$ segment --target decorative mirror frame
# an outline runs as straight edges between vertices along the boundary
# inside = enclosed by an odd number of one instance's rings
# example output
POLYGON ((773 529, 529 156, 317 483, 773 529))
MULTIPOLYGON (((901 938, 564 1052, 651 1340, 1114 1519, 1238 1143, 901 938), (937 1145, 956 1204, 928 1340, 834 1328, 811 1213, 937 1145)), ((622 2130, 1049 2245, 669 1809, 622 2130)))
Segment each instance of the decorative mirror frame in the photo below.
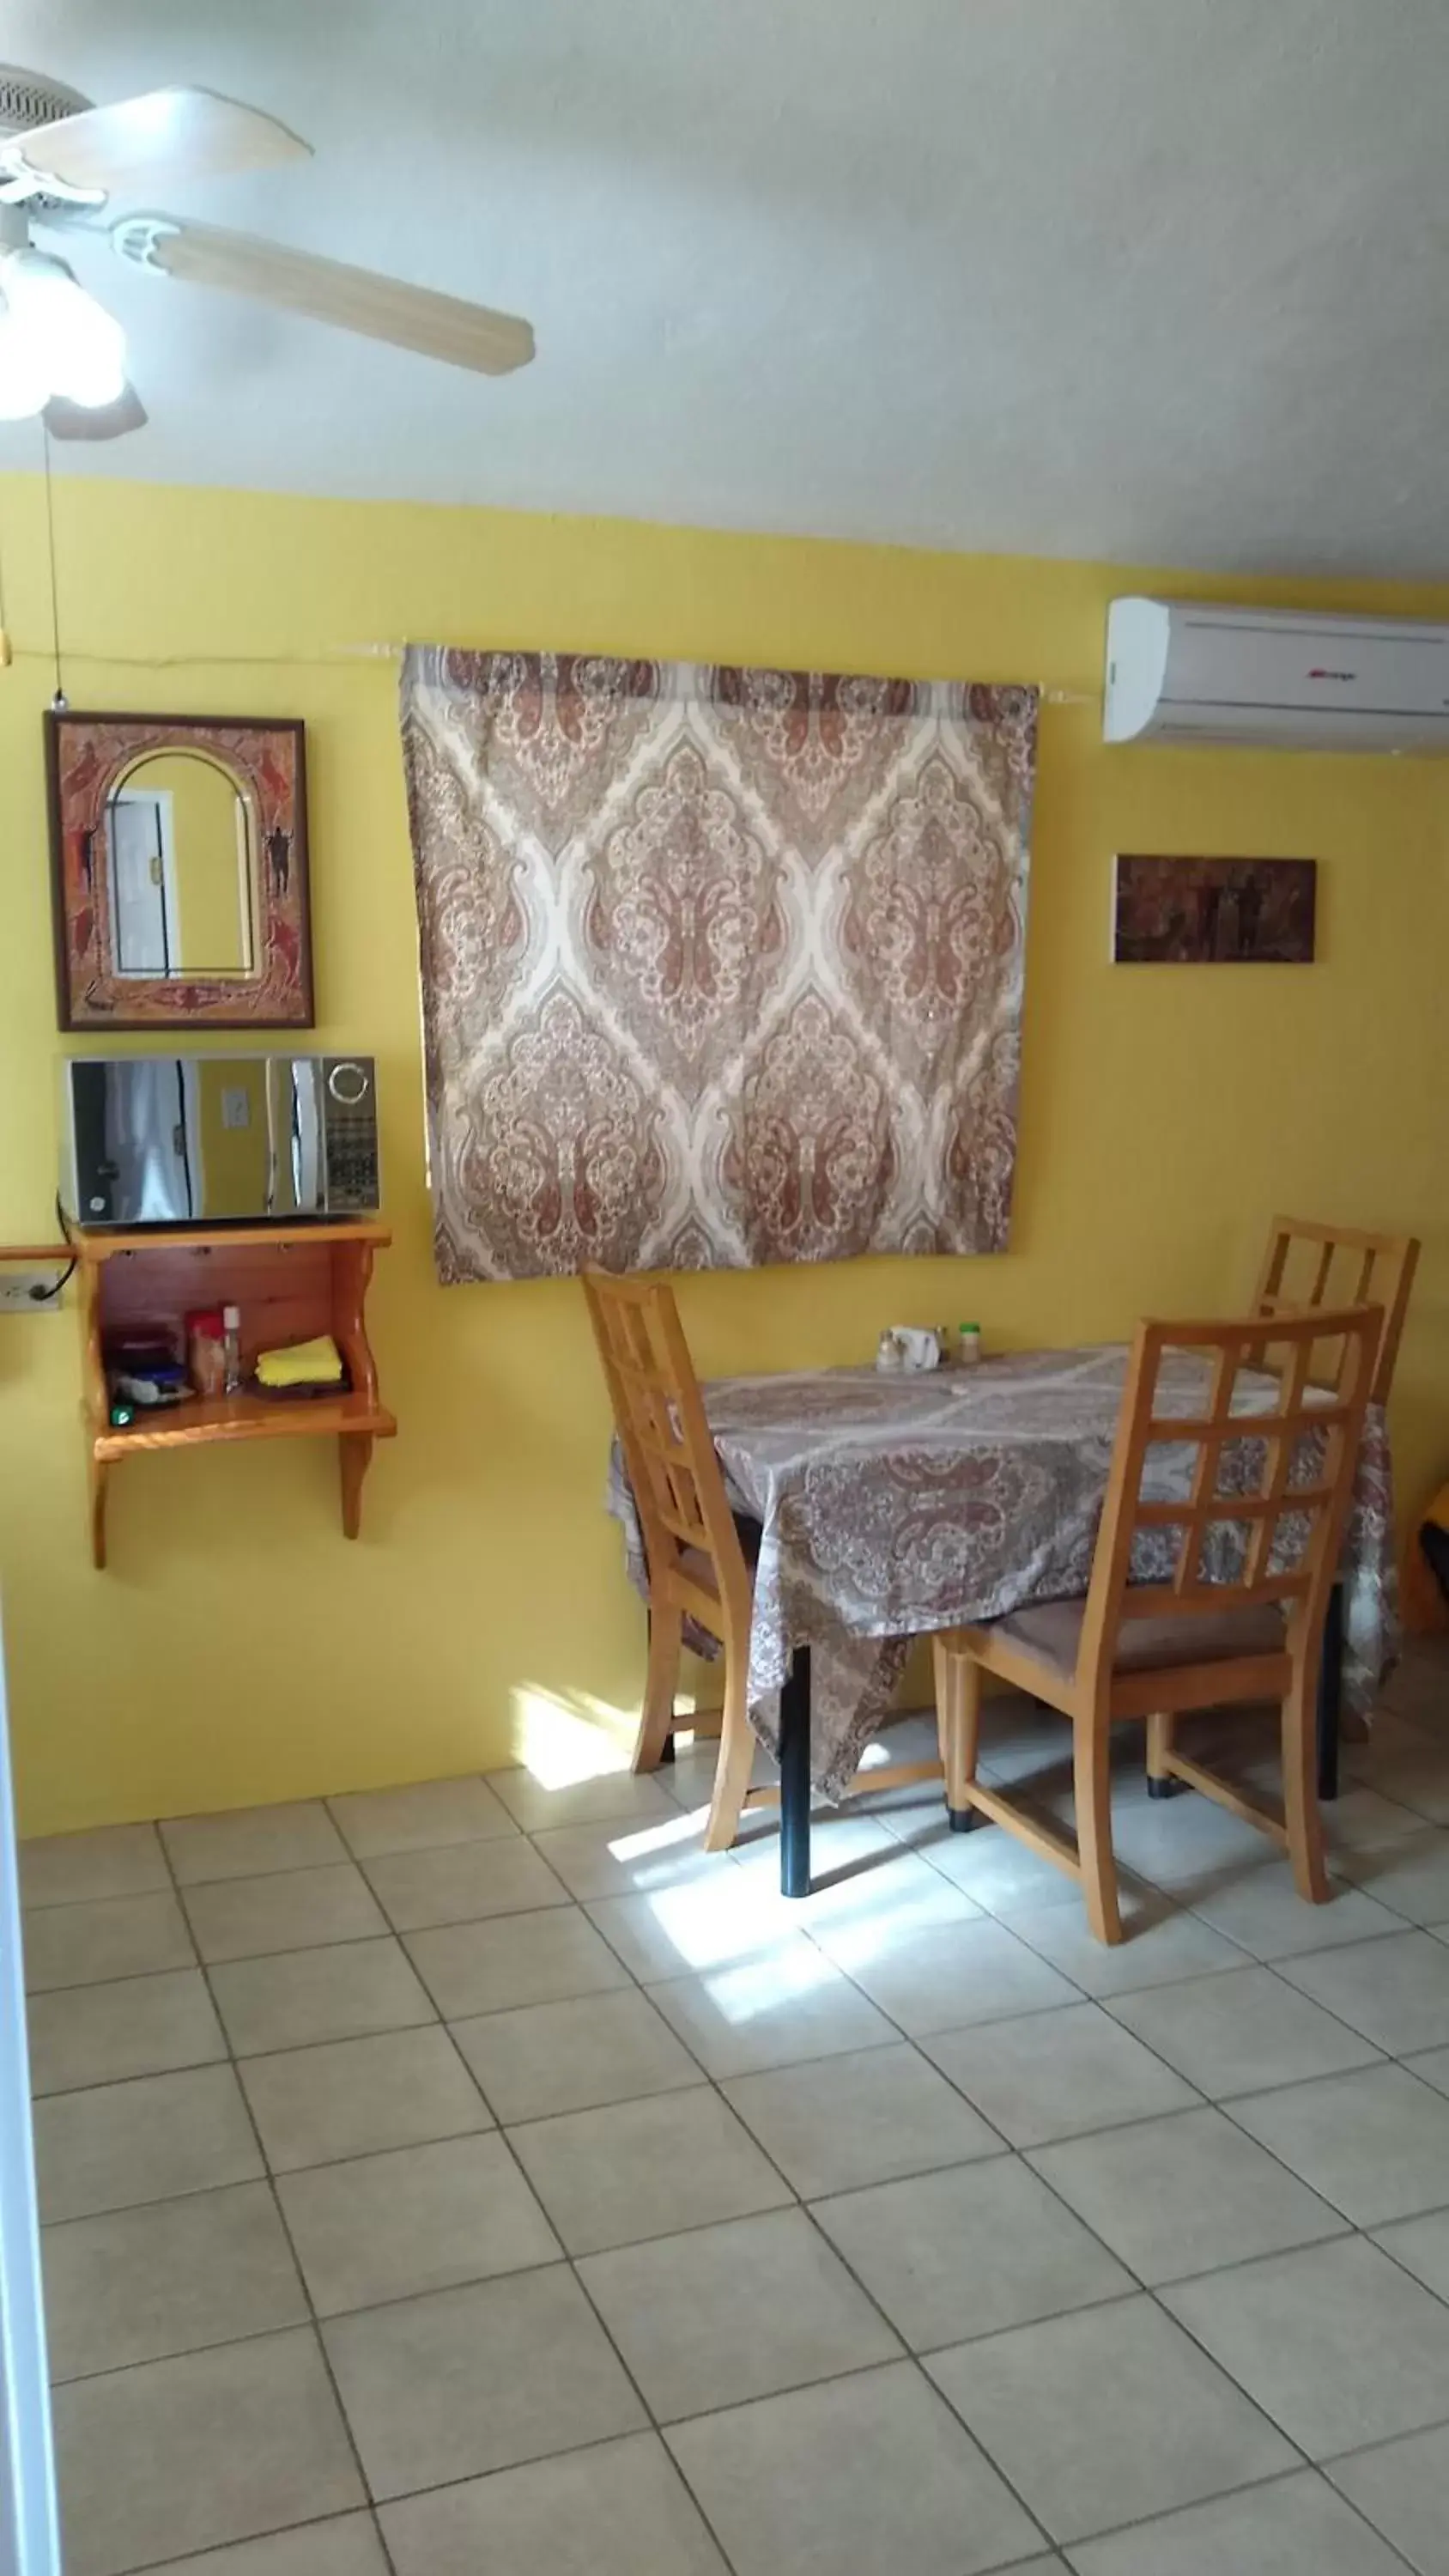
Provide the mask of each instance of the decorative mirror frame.
POLYGON ((63 1030, 154 1030, 176 1024, 251 1029, 310 1028, 314 1019, 307 841, 304 729, 302 722, 64 711, 45 715, 59 1027, 63 1030), (109 870, 95 861, 104 848, 105 808, 119 781, 145 757, 177 750, 208 758, 232 775, 248 802, 256 867, 256 964, 233 974, 140 976, 117 971, 112 939, 109 870))

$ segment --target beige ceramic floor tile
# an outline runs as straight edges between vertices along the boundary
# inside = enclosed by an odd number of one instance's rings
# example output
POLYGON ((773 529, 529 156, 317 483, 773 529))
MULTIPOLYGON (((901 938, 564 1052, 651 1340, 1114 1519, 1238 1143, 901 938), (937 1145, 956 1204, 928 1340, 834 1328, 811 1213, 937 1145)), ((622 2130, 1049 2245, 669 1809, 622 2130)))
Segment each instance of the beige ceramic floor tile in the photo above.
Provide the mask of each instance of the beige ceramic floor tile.
POLYGON ((544 2002, 566 2000, 631 1984, 628 1972, 578 1909, 572 1906, 417 1932, 406 1937, 407 1951, 445 2018, 452 2020, 544 2002))
MULTIPOLYGON (((1431 2214, 1412 2217, 1376 2230, 1374 2241, 1398 2263, 1449 2305, 1449 2209, 1441 2207, 1431 2214)), ((1441 2170, 1440 2189, 1442 2194, 1449 2184, 1441 2170)))
POLYGON ((1136 2282, 1089 2232, 1017 2158, 1004 2157, 919 2178, 895 2182, 812 2204, 819 2225, 913 2351, 927 2351, 1132 2292, 1136 2282))
POLYGON ((901 2344, 802 2210, 782 2210, 598 2255, 579 2264, 579 2277, 656 2421, 673 2421, 896 2358, 901 2344))
POLYGON ((505 1840, 464 1842, 439 1850, 398 1852, 380 1855, 365 1863, 368 1880, 396 1930, 405 1931, 567 1904, 569 1892, 522 1834, 505 1840))
POLYGON ((258 2181, 47 2228, 42 2242, 51 2375, 61 2381, 306 2322, 308 2308, 269 2187, 258 2181))
POLYGON ((293 2530, 207 2552, 203 2557, 169 2562, 166 2576, 391 2576, 372 2514, 359 2512, 305 2524, 293 2530))
POLYGON ((397 2576, 529 2576, 729 2576, 724 2563, 658 2436, 642 2433, 388 2505, 380 2516, 397 2576))
POLYGON ((1340 1864, 1366 1894, 1409 1922, 1420 1925, 1438 1924, 1449 1918, 1449 1831, 1421 1828, 1410 1837, 1376 1849, 1362 1849, 1346 1856, 1340 1864))
POLYGON ((723 2085, 726 2098, 794 2188, 805 2197, 818 2197, 1003 2152, 1003 2141, 912 2046, 900 2043, 740 2077, 723 2085))
POLYGON ((511 2124, 699 2084, 701 2070, 646 1997, 628 1988, 569 2001, 486 2015, 452 2025, 452 2035, 498 2119, 511 2124))
POLYGON ((1012 1914, 1012 1929, 1086 1994, 1098 1998, 1242 1967, 1242 1952, 1207 1924, 1184 1912, 1161 1912, 1161 1900, 1153 1899, 1143 1914, 1137 1913, 1129 1900, 1123 1908, 1126 1937, 1119 1945, 1109 1946, 1094 1940, 1081 1910, 1052 1907, 1012 1914))
POLYGON ((679 1809, 654 1776, 632 1774, 621 1757, 621 1767, 581 1780, 549 1784, 521 1767, 490 1774, 487 1782, 520 1827, 529 1834, 574 1825, 625 1818, 667 1820, 677 1817, 679 1809))
POLYGON ((143 1823, 38 1839, 19 1844, 19 1875, 22 1902, 26 1908, 168 1891, 171 1881, 154 1825, 143 1823))
POLYGON ((1361 2229, 1449 2203, 1449 2103, 1404 2068, 1381 2063, 1364 2071, 1263 2093, 1232 2103, 1232 2118, 1361 2229))
POLYGON ((1397 2055, 1422 2052, 1449 2040, 1449 1949, 1426 1932, 1415 1930, 1283 1963, 1280 1973, 1375 2045, 1397 2055))
POLYGON ((524 2125, 510 2132, 511 2143, 569 2253, 595 2252, 788 2204, 791 2193, 719 2096, 706 2087, 524 2125))
POLYGON ((576 1899, 585 1900, 654 1890, 733 1870, 729 1854, 705 1854, 701 1826, 690 1816, 677 1814, 669 1818, 619 1819, 544 1831, 533 1836, 534 1845, 576 1899))
POLYGON ((1027 2147, 1193 2105, 1198 2098, 1184 2082, 1094 2003, 1078 2002, 1059 2010, 931 2036, 920 2042, 925 2053, 1013 2146, 1027 2147))
POLYGON ((1193 1900, 1195 1914, 1254 1958, 1274 1962, 1366 1940, 1401 1928, 1401 1919, 1331 1871, 1332 1900, 1320 1905, 1307 1903, 1297 1892, 1286 1860, 1242 1872, 1217 1887, 1196 1891, 1193 1900))
POLYGON ((985 1917, 956 1923, 938 1923, 903 1934, 883 1933, 878 1950, 853 1956, 849 1973, 886 2015, 910 2036, 1047 2009, 1079 2000, 1075 1988, 1031 1948, 1002 1925, 985 1917))
POLYGON ((647 1985, 784 1955, 819 1957, 792 1909, 770 1888, 732 1868, 727 1876, 698 1877, 650 1892, 590 1901, 585 1911, 634 1976, 647 1985))
POLYGON ((1033 2150, 1028 2162, 1145 2284, 1153 2285, 1340 2233, 1343 2218, 1216 2109, 1202 2108, 1033 2150))
POLYGON ((331 1814, 357 1858, 446 1847, 466 1842, 511 1837, 518 1829, 490 1786, 477 1776, 336 1796, 328 1802, 331 1814))
POLYGON ((1247 2264, 1166 2290, 1163 2301, 1309 2457, 1317 2459, 1449 2420, 1449 2310, 1370 2242, 1356 2237, 1247 2264))
POLYGON ((160 1829, 175 1877, 182 1886, 223 1878, 240 1878, 344 1862, 348 1855, 319 1800, 165 1820, 160 1829))
POLYGON ((382 2500, 643 2429, 648 2420, 582 2292, 566 2266, 555 2266, 336 2319, 323 2329, 337 2384, 375 2497, 382 2500))
POLYGON ((1074 2550, 1070 2561, 1078 2576, 1225 2576, 1228 2570, 1275 2576, 1402 2576, 1402 2566, 1316 2474, 1305 2472, 1152 2521, 1074 2550))
POLYGON ((809 1898, 790 1902, 790 1915, 837 1964, 852 1974, 859 1959, 873 1957, 885 1937, 927 1932, 935 1925, 955 1926, 982 1918, 982 1909, 943 1873, 893 1839, 863 1864, 813 1887, 809 1898))
POLYGON ((710 2076, 717 2079, 894 2042, 895 2028, 831 1962, 807 1946, 693 1977, 664 1982, 649 1988, 653 2003, 710 2076))
POLYGON ((396 1940, 387 1937, 222 1964, 211 1972, 212 1989, 235 2054, 244 2057, 424 2023, 434 2018, 433 2009, 396 1940))
POLYGON ((1110 2000, 1107 2010, 1210 2099, 1216 2100, 1381 2062, 1370 2045, 1265 1967, 1244 1966, 1233 1972, 1140 1991, 1110 2000))
POLYGON ((1449 2046, 1408 2057, 1404 2061, 1420 2078, 1442 2093, 1449 2093, 1449 2046))
POLYGON ((130 2077, 216 2062, 226 2056, 225 2042, 200 1971, 191 1969, 32 1996, 28 2016, 32 2087, 37 2095, 109 2083, 130 2077))
POLYGON ((248 2058, 240 2073, 272 2170, 278 2173, 487 2129, 493 2125, 491 2114, 445 2031, 434 2025, 248 2058))
POLYGON ((48 2223, 151 2202, 260 2177, 265 2168, 235 2073, 229 2066, 217 2065, 46 2097, 35 2105, 34 2130, 40 2216, 48 2223))
POLYGON ((318 2315, 332 2315, 555 2261, 561 2250, 503 2139, 490 2134, 417 2146, 285 2176, 277 2184, 283 2212, 318 2315))
POLYGON ((29 1912, 22 1928, 27 1990, 38 1992, 195 1966, 196 1955, 180 1908, 171 1893, 158 1893, 42 1907, 29 1912))
POLYGON ((1032 2554, 1040 2535, 980 2450, 911 2363, 899 2363, 699 2418, 672 2429, 666 2439, 739 2576, 879 2576, 885 2568, 916 2576, 971 2576, 1032 2554))
POLYGON ((1351 1877, 1358 1875, 1350 1856, 1385 1852, 1388 1847, 1417 1839, 1426 1830, 1415 1812, 1378 1793, 1372 1787, 1345 1781, 1338 1797, 1321 1810, 1325 1838, 1336 1867, 1351 1877))
POLYGON ((1063 1872, 1031 1850, 1013 1834, 998 1828, 955 1833, 937 1812, 926 1829, 911 1837, 910 1848, 988 1913, 1009 1919, 1012 1913, 1045 1905, 1081 1904, 1080 1888, 1063 1872))
POLYGON ((1449 2427, 1441 2427, 1325 2464, 1325 2473, 1420 2576, 1449 2576, 1449 2522, 1444 2501, 1449 2492, 1449 2427))
POLYGON ((345 1863, 313 1869, 300 1869, 249 1879, 229 1878, 189 1889, 185 1903, 202 1960, 212 1964, 385 1935, 390 1927, 355 1866, 345 1863))
POLYGON ((1233 2383, 1152 2301, 1141 2297, 978 2340, 932 2358, 929 2373, 1050 2534, 1067 2543, 1266 2478, 1297 2464, 1291 2447, 1233 2383), (1169 2426, 1173 2437, 1158 2440, 1148 2428, 1169 2426))
POLYGON ((362 2484, 313 2330, 266 2337, 78 2382, 58 2390, 53 2401, 66 2576, 110 2576, 364 2504, 362 2484))

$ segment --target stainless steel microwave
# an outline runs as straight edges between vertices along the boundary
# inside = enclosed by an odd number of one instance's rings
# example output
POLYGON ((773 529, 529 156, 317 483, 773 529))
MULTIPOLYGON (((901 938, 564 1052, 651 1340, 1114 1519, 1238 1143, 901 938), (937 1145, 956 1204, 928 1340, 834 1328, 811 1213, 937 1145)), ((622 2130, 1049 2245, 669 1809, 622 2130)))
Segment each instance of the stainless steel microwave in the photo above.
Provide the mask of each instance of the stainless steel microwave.
POLYGON ((62 1196, 70 1217, 82 1227, 157 1226, 369 1215, 379 1207, 379 1166, 374 1062, 368 1057, 209 1054, 201 1056, 69 1060, 64 1073, 62 1196))

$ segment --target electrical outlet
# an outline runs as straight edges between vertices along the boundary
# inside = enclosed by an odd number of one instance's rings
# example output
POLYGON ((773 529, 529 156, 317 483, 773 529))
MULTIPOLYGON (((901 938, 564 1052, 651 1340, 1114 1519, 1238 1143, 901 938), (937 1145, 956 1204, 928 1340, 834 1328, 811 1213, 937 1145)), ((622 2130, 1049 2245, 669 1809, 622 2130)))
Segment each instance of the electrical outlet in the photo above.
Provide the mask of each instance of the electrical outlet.
POLYGON ((0 1314, 19 1312, 42 1314, 59 1312, 62 1300, 52 1293, 63 1275, 63 1265, 55 1264, 29 1266, 0 1264, 0 1314))
POLYGON ((221 1093, 221 1123, 224 1130, 245 1130, 251 1124, 251 1102, 246 1086, 222 1086, 221 1093))

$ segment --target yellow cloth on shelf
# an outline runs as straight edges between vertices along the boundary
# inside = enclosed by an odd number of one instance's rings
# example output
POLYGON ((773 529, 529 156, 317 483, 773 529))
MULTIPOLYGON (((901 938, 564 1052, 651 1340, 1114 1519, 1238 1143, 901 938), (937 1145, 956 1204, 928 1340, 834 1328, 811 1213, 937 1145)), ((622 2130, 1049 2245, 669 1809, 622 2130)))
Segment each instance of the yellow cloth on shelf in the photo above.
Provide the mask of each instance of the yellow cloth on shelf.
POLYGON ((265 1387, 284 1388, 307 1384, 336 1384, 341 1382, 344 1372, 340 1354, 331 1335, 322 1335, 305 1342, 258 1353, 255 1370, 258 1383, 265 1387))

